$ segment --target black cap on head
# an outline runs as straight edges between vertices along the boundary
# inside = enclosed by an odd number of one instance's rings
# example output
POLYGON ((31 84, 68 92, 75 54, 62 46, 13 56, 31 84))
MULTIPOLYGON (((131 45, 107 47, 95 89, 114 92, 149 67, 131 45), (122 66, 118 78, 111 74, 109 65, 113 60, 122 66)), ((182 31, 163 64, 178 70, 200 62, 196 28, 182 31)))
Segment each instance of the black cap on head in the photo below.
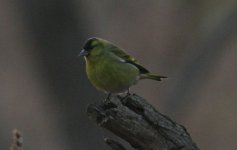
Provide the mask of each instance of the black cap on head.
POLYGON ((93 48, 92 43, 97 40, 99 40, 95 37, 91 37, 93 38, 89 38, 83 48, 85 48, 83 49, 87 51, 93 48))
POLYGON ((89 54, 89 50, 90 52, 91 48, 92 50, 95 45, 93 45, 93 42, 99 39, 95 37, 91 37, 93 38, 89 38, 86 42, 83 48, 83 51, 82 49, 79 55, 80 56, 88 56, 89 54))

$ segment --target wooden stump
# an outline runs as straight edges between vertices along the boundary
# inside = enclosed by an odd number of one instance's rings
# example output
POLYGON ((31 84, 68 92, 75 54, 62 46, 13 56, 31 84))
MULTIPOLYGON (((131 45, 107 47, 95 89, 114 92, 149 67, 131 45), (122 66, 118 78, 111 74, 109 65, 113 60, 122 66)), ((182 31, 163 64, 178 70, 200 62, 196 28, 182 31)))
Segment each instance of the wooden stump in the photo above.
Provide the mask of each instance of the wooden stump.
MULTIPOLYGON (((87 109, 87 113, 89 117, 93 120, 100 126, 107 129, 126 141, 131 144, 132 147, 139 150, 198 150, 198 148, 192 140, 189 134, 184 126, 178 124, 173 121, 168 117, 158 112, 154 107, 147 103, 145 99, 142 98, 137 95, 133 94, 125 97, 125 98, 118 96, 111 97, 109 101, 105 101, 99 102, 95 104, 90 104, 87 109)), ((110 139, 105 139, 106 143, 110 145, 112 149, 117 150, 126 150, 120 143, 110 139)))

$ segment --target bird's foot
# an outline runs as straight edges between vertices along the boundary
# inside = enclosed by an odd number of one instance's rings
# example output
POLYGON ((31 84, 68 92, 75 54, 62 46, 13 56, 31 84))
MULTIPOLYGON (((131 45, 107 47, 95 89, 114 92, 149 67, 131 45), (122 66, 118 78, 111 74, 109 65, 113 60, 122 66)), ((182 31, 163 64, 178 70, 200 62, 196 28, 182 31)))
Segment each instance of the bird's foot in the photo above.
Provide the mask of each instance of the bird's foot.
POLYGON ((104 101, 104 103, 109 103, 110 101, 111 93, 109 93, 104 101))
POLYGON ((131 95, 129 88, 126 94, 123 98, 124 99, 125 99, 131 95))

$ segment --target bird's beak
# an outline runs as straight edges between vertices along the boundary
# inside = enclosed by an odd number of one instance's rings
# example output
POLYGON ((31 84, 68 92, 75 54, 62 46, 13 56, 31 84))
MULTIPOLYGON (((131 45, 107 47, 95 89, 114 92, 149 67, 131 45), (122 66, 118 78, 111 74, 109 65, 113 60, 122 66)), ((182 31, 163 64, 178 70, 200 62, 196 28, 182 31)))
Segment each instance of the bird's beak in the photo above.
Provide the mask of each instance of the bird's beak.
POLYGON ((87 56, 88 55, 88 51, 87 51, 83 49, 83 51, 82 49, 78 56, 87 56))

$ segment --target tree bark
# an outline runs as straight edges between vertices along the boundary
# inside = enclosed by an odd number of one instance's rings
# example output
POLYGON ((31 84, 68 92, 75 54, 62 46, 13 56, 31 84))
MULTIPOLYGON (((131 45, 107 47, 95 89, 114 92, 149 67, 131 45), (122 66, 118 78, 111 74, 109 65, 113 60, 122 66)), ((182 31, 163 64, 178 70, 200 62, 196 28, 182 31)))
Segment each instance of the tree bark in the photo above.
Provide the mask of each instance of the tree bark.
MULTIPOLYGON (((178 124, 173 121, 168 117, 158 112, 154 107, 147 103, 145 99, 142 98, 137 95, 133 94, 125 97, 125 98, 118 96, 111 97, 110 100, 88 105, 87 112, 88 116, 96 122, 100 126, 107 129, 126 141, 131 144, 132 147, 139 150, 197 150, 199 149, 193 141, 184 126, 178 124)), ((114 149, 111 145, 118 145, 115 143, 111 144, 109 141, 109 145, 114 149)))

